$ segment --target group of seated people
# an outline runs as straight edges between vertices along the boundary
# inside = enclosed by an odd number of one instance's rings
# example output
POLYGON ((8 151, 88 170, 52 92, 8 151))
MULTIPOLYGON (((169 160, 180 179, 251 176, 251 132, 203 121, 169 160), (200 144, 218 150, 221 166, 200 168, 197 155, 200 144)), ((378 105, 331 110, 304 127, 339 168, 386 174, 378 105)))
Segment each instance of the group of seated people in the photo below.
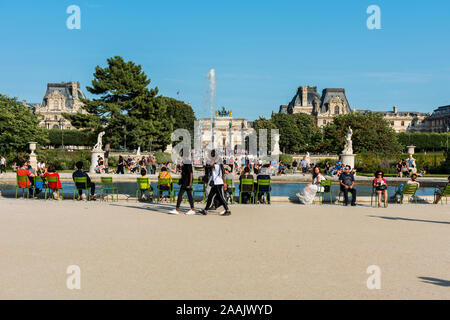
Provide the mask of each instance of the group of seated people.
MULTIPOLYGON (((257 195, 257 201, 262 204, 266 202, 265 192, 270 192, 270 185, 268 186, 264 185, 259 188, 260 193, 256 194, 258 186, 258 180, 271 180, 270 173, 270 164, 264 164, 258 172, 256 177, 256 181, 254 181, 254 176, 250 172, 250 167, 245 167, 242 174, 239 177, 239 188, 241 195, 242 199, 242 203, 250 203, 252 195, 252 189, 253 191, 253 195, 257 195), (253 180, 253 186, 244 184, 241 182, 245 179, 249 179, 253 180)), ((227 172, 229 168, 225 168, 225 172, 227 172)), ((233 178, 231 177, 227 178, 227 175, 226 179, 233 178)), ((227 174, 230 175, 230 173, 227 174)))
MULTIPOLYGON (((43 189, 48 189, 52 191, 55 199, 62 200, 60 190, 62 190, 62 186, 59 174, 56 170, 54 165, 50 164, 47 169, 43 170, 40 166, 36 173, 29 162, 19 163, 16 171, 18 177, 26 177, 26 179, 22 179, 18 181, 18 187, 22 189, 28 189, 29 193, 37 197, 39 196, 43 189), (49 177, 55 177, 58 179, 49 179, 49 177), (42 179, 37 179, 38 176, 42 179)), ((90 200, 95 200, 95 183, 91 181, 89 175, 83 171, 83 162, 80 161, 76 163, 76 170, 72 175, 73 178, 80 177, 87 177, 87 184, 77 184, 76 187, 79 193, 79 201, 82 197, 82 191, 85 187, 90 188, 91 193, 90 196, 90 200)))

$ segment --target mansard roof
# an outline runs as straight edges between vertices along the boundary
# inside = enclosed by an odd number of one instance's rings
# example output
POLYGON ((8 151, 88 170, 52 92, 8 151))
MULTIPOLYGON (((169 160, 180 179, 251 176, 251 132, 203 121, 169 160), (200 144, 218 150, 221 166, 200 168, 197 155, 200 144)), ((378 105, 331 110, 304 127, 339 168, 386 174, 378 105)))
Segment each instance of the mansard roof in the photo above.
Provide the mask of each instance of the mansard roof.
POLYGON ((343 100, 345 105, 346 105, 347 111, 348 113, 352 112, 350 105, 348 101, 345 93, 345 89, 341 88, 327 88, 322 91, 322 102, 320 107, 321 113, 329 112, 328 111, 330 102, 333 98, 338 97, 343 100))
POLYGON ((86 98, 82 90, 79 82, 62 82, 60 83, 48 83, 46 92, 43 99, 42 107, 45 107, 47 103, 47 99, 51 94, 56 92, 60 93, 65 97, 66 101, 81 98, 86 98))

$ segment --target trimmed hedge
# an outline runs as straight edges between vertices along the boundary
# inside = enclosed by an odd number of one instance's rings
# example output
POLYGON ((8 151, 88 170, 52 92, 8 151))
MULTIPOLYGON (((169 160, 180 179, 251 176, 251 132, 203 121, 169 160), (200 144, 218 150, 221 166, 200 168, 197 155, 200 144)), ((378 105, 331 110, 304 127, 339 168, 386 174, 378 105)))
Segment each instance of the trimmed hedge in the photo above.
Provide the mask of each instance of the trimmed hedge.
POLYGON ((38 161, 43 160, 46 164, 47 168, 49 164, 53 164, 57 170, 75 170, 75 163, 82 160, 84 170, 88 170, 90 166, 90 159, 91 155, 90 151, 72 151, 72 152, 61 150, 41 150, 37 152, 38 157, 38 161))
POLYGON ((450 133, 425 133, 417 132, 415 133, 398 133, 397 136, 399 142, 406 151, 406 146, 412 145, 416 146, 416 152, 425 152, 446 151, 447 147, 447 139, 450 139, 450 133))
POLYGON ((96 141, 96 137, 93 133, 88 131, 72 130, 67 130, 51 129, 47 131, 49 135, 50 145, 55 146, 61 146, 64 141, 64 145, 75 146, 91 146, 95 145, 96 141))
MULTIPOLYGON (((367 153, 365 154, 357 154, 355 161, 355 166, 358 172, 374 172, 380 169, 384 171, 384 173, 391 174, 396 174, 396 164, 402 159, 408 159, 409 155, 407 154, 384 155, 380 154, 367 153)), ((416 160, 417 169, 420 170, 424 167, 428 173, 446 173, 444 168, 442 166, 445 160, 445 156, 442 154, 415 154, 413 156, 416 160)))

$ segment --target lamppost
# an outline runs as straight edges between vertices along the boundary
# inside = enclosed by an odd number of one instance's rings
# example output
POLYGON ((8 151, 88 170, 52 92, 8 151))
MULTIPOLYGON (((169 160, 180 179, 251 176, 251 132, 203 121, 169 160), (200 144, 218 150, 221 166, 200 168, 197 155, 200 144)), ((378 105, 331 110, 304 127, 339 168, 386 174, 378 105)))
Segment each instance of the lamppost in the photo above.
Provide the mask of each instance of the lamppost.
POLYGON ((59 122, 61 130, 62 138, 62 147, 64 150, 64 139, 63 135, 64 129, 64 121, 62 118, 57 122, 59 122))

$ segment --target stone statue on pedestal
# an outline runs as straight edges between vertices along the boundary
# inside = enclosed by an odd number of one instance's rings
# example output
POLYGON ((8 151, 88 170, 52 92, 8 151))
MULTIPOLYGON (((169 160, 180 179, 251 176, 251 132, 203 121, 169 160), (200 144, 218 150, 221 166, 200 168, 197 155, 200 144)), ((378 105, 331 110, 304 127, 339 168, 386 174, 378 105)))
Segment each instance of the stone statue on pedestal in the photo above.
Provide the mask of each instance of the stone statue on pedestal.
POLYGON ((351 167, 352 168, 354 168, 355 162, 355 154, 354 156, 353 151, 352 140, 353 130, 349 126, 347 133, 345 146, 342 152, 341 157, 342 163, 351 167))
POLYGON ((104 158, 104 152, 102 149, 103 145, 102 142, 102 138, 105 134, 105 132, 100 132, 97 139, 97 142, 91 151, 91 164, 89 172, 92 174, 94 173, 98 163, 98 160, 99 156, 103 158, 104 158))
POLYGON ((97 139, 97 144, 93 147, 93 151, 103 151, 102 148, 103 144, 102 146, 102 138, 105 134, 105 132, 100 132, 97 139))
POLYGON ((353 154, 352 139, 353 132, 351 128, 352 127, 349 127, 347 132, 346 139, 346 143, 342 153, 345 154, 353 154))

